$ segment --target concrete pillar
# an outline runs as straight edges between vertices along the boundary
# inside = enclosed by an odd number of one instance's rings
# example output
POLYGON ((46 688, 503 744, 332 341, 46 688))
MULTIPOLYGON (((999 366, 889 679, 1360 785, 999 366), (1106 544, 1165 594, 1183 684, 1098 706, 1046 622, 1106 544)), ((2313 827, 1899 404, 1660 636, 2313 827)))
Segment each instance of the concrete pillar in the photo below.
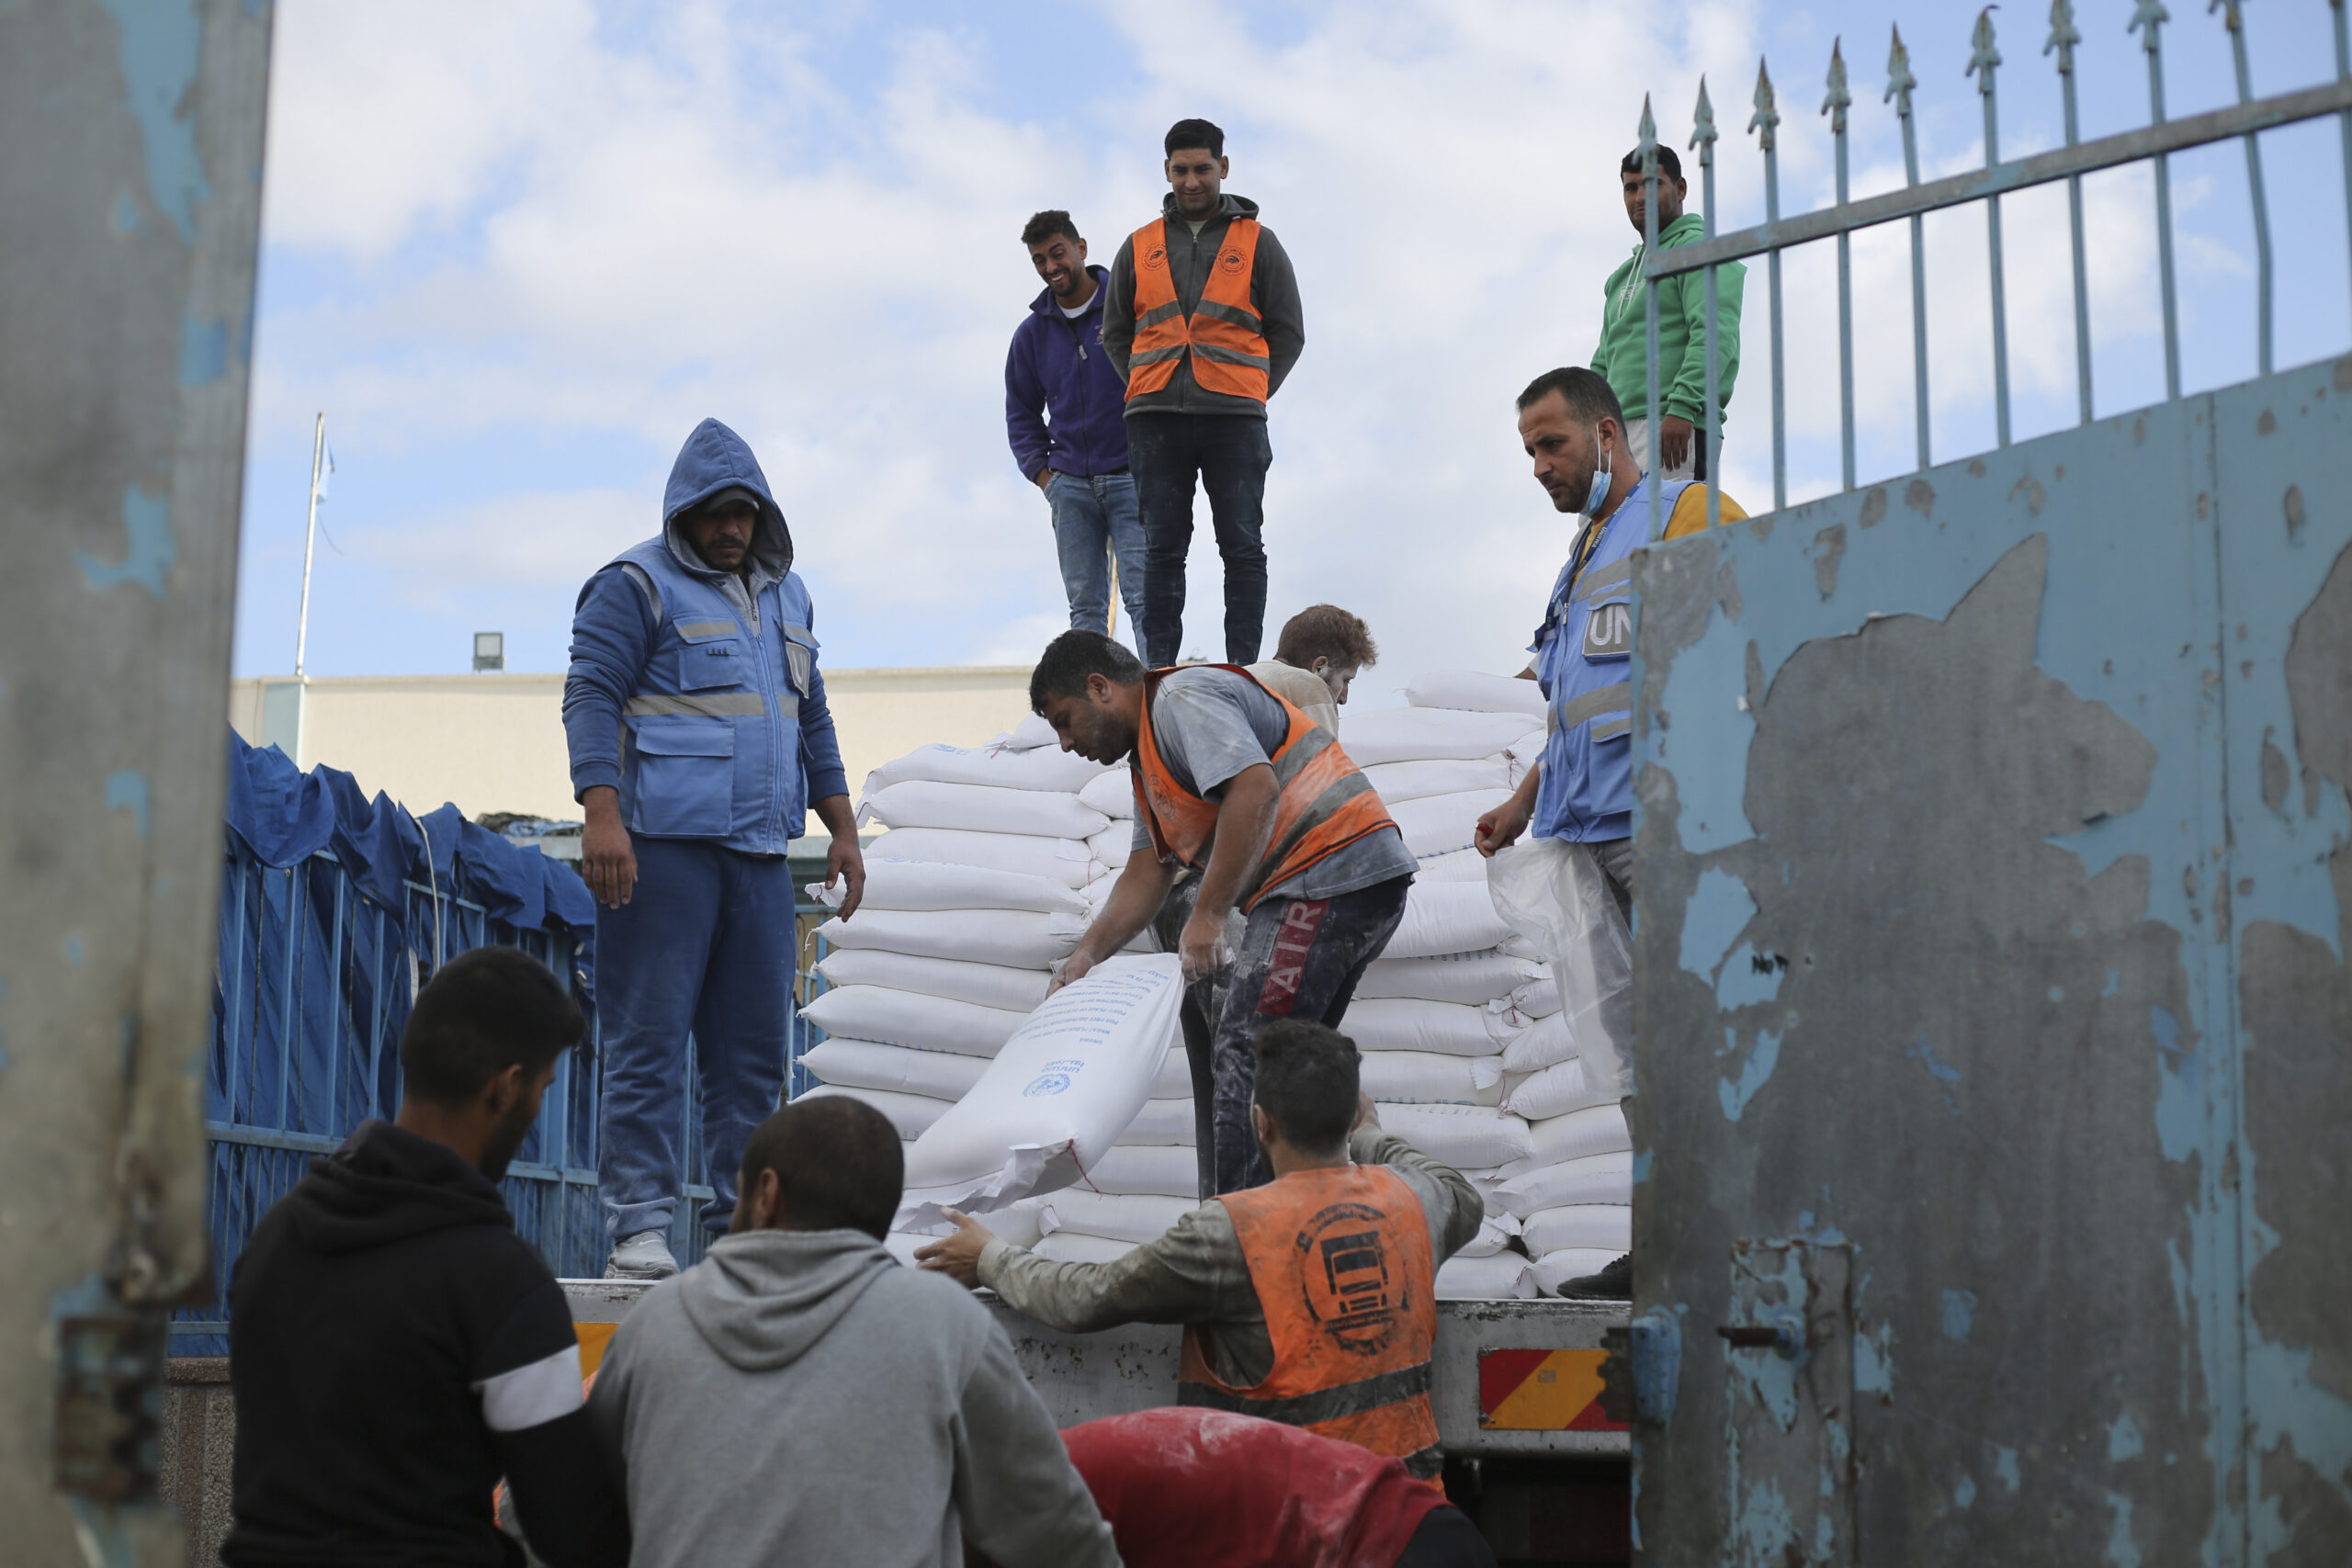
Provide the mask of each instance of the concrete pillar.
POLYGON ((270 8, 253 0, 12 0, 0 6, 0 1508, 9 1564, 163 1564, 182 1561, 183 1530, 155 1497, 164 1312, 208 1284, 203 1094, 222 835, 223 732, 254 291, 270 8))

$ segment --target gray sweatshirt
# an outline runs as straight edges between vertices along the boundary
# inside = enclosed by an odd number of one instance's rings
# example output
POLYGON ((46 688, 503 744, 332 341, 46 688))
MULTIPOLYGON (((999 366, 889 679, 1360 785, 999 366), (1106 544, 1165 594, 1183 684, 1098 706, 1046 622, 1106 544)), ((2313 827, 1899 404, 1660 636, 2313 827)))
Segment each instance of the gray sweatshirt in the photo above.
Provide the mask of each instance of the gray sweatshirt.
POLYGON ((618 1455, 636 1540, 632 1568, 962 1568, 964 1536, 1005 1568, 1118 1568, 1114 1540, 1045 1408, 1018 1369, 1009 1342, 984 1308, 945 1276, 905 1268, 864 1232, 752 1232, 718 1240, 703 1262, 651 1291, 615 1334, 592 1392, 591 1419, 618 1455))
MULTIPOLYGON (((1269 396, 1279 389, 1303 353, 1305 337, 1301 297, 1294 265, 1272 231, 1261 224, 1250 284, 1250 302, 1262 322, 1270 356, 1269 396)), ((1162 220, 1168 228, 1170 276, 1187 316, 1197 307, 1208 272, 1234 217, 1258 217, 1256 202, 1227 194, 1196 235, 1176 213, 1173 193, 1164 196, 1162 220)), ((1265 418, 1265 404, 1256 399, 1203 390, 1194 378, 1190 355, 1180 361, 1170 385, 1126 402, 1127 416, 1153 413, 1231 414, 1265 418)), ((1128 377, 1136 327, 1134 239, 1130 234, 1116 254, 1104 306, 1102 343, 1123 382, 1128 377)))

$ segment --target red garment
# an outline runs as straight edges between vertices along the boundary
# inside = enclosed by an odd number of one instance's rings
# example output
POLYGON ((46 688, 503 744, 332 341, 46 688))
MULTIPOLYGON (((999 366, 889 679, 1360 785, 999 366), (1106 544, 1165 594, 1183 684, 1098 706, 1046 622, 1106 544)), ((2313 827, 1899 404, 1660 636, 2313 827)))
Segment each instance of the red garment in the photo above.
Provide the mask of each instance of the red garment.
POLYGON ((1393 1568, 1428 1512, 1446 1505, 1442 1494, 1413 1477, 1401 1461, 1284 1424, 1198 1407, 1169 1407, 1098 1419, 1062 1431, 1071 1458, 1112 1528, 1125 1568, 1393 1568))

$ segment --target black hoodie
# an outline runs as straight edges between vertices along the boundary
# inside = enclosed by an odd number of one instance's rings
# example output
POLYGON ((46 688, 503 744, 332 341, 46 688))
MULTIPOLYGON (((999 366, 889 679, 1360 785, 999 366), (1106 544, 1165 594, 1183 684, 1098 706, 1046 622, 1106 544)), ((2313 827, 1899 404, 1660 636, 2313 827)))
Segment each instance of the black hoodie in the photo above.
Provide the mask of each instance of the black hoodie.
POLYGON ((492 1519, 492 1492, 502 1476, 511 1478, 517 1511, 537 1551, 554 1566, 625 1564, 630 1545, 622 1504, 594 1445, 574 1385, 568 1396, 558 1374, 578 1378, 576 1342, 566 1301, 543 1260, 518 1236, 496 1186, 446 1145, 373 1120, 308 1173, 256 1225, 232 1277, 230 1343, 237 1422, 231 1533, 221 1551, 228 1568, 328 1564, 508 1568, 523 1557, 492 1519))

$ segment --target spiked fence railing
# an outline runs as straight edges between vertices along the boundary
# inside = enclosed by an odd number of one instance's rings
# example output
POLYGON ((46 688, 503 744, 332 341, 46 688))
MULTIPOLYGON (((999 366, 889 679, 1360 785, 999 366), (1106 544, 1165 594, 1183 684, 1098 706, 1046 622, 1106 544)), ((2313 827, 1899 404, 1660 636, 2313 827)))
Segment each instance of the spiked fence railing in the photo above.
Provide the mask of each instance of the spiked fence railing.
MULTIPOLYGON (((2161 0, 2137 0, 2126 30, 2138 35, 2149 72, 2150 124, 2088 142, 2080 139, 2075 90, 2075 50, 2082 40, 2072 0, 2053 0, 2043 56, 2054 55, 2064 97, 2065 138, 2061 148, 2007 162, 2000 157, 1996 71, 2000 64, 1991 6, 1975 18, 1967 75, 1974 77, 1983 106, 1984 160, 1980 169, 1922 184, 1912 97, 1917 85, 1899 29, 1893 34, 1885 95, 1901 121, 1905 186, 1856 201, 1849 191, 1848 140, 1850 96, 1841 41, 1834 42, 1822 112, 1831 117, 1837 200, 1830 208, 1784 220, 1779 208, 1777 97, 1765 62, 1759 62, 1750 122, 1763 162, 1765 221, 1725 235, 1716 231, 1715 123, 1706 84, 1701 81, 1690 142, 1702 168, 1703 239, 1661 253, 1657 248, 1657 139, 1651 104, 1645 98, 1638 145, 1645 189, 1643 270, 1648 291, 1647 383, 1653 410, 1662 380, 1657 321, 1660 283, 1668 278, 1705 271, 1706 413, 1697 433, 1702 472, 1713 473, 1721 438, 1717 265, 1758 255, 1767 257, 1774 508, 1788 504, 1781 252, 1832 236, 1837 240, 1841 479, 1846 491, 1857 484, 1850 237, 1856 231, 1904 219, 1909 222, 1917 467, 1931 466, 1923 217, 1928 212, 1981 201, 1986 203, 1996 433, 1998 446, 2011 444, 2010 396, 2001 203, 2003 196, 2064 180, 2067 185, 2079 422, 2093 418, 2089 310, 2081 183, 2084 175, 2144 161, 2153 163, 2166 400, 2182 394, 2169 159, 2176 152, 2235 138, 2245 141, 2257 277, 2256 357, 2261 375, 2274 368, 2274 267, 2259 132, 2330 115, 2339 118, 2348 224, 2352 224, 2352 41, 2347 41, 2347 0, 2330 0, 2336 66, 2334 82, 2259 99, 2252 93, 2243 0, 2208 0, 2230 38, 2237 104, 2182 119, 2166 118, 2161 31, 2171 17, 2161 0)), ((1660 419, 1649 424, 1648 467, 1659 467, 1660 419)), ((1709 523, 1720 523, 1719 486, 1709 485, 1709 523)), ((1652 537, 1658 534, 1658 495, 1650 497, 1652 537)))

